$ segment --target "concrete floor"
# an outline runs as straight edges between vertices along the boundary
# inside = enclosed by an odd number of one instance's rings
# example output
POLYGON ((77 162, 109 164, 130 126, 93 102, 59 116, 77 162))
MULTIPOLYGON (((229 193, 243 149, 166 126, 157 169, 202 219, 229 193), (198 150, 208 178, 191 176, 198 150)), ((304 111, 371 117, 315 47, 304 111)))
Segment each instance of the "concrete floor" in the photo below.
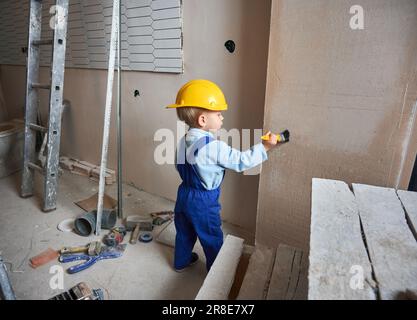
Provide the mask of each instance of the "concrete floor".
MULTIPOLYGON (((82 237, 72 232, 68 233, 61 232, 57 228, 58 223, 67 218, 74 218, 84 212, 73 202, 89 197, 98 191, 98 183, 64 170, 60 183, 57 209, 49 213, 41 212, 42 180, 38 174, 35 179, 35 196, 24 200, 19 196, 20 184, 20 172, 0 179, 0 251, 6 264, 17 299, 47 299, 68 289, 82 281, 86 282, 91 288, 102 288, 105 292, 105 299, 194 299, 206 276, 204 255, 198 241, 195 250, 200 256, 200 261, 183 273, 177 273, 172 268, 173 248, 154 242, 146 243, 129 244, 122 258, 100 261, 88 269, 73 275, 64 272, 64 290, 52 289, 49 283, 56 273, 50 273, 50 268, 55 265, 61 266, 65 269, 75 263, 62 264, 57 261, 53 261, 36 269, 31 268, 28 263, 30 258, 38 254, 49 247, 56 250, 64 246, 80 246, 101 238, 96 236, 82 237)), ((124 205, 124 217, 134 214, 146 215, 151 212, 173 210, 174 202, 139 190, 132 186, 124 185, 123 191, 124 205)), ((247 243, 252 241, 252 236, 241 229, 231 225, 223 224, 224 233, 239 236, 245 239, 247 243)), ((116 199, 117 185, 106 186, 106 193, 116 199)), ((125 239, 124 243, 128 243, 130 232, 125 239)), ((102 235, 106 234, 108 230, 103 230, 102 235)), ((117 225, 121 225, 120 219, 117 225)))

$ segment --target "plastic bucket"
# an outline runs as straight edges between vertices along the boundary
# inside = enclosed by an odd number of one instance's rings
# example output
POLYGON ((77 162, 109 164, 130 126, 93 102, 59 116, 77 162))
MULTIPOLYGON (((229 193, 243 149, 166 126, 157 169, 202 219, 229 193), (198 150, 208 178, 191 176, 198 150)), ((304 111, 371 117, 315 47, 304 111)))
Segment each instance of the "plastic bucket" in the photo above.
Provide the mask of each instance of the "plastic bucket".
MULTIPOLYGON (((75 231, 82 236, 89 236, 95 232, 96 222, 97 210, 93 210, 86 213, 75 219, 74 224, 75 231)), ((114 210, 103 209, 102 213, 101 228, 104 229, 110 229, 115 226, 117 220, 117 216, 114 210)))

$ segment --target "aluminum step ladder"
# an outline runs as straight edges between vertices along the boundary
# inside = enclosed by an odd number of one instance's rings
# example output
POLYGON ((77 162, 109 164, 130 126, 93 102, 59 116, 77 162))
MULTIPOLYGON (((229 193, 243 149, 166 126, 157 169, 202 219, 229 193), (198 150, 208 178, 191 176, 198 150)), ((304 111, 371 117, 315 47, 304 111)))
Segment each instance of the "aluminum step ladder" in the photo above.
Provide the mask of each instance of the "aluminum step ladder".
POLYGON ((21 197, 28 197, 33 195, 33 188, 35 171, 39 171, 44 177, 43 211, 47 212, 56 209, 58 181, 60 137, 61 133, 61 119, 62 111, 66 44, 68 13, 68 0, 56 0, 55 9, 53 40, 41 40, 42 4, 42 0, 30 0, 30 11, 28 45, 27 72, 26 97, 25 126, 24 158, 21 191, 21 197), (40 48, 45 45, 52 46, 51 79, 49 84, 39 83, 40 48), (39 101, 39 90, 50 90, 49 106, 48 127, 40 126, 36 124, 39 101), (47 134, 47 151, 45 167, 36 164, 35 143, 37 130, 47 134))

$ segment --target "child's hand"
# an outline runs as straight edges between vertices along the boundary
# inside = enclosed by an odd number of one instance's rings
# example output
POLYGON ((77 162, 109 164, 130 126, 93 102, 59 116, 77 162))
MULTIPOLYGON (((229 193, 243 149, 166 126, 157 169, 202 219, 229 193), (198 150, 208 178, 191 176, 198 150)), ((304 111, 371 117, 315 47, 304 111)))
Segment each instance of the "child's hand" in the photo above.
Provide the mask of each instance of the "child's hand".
POLYGON ((277 140, 277 136, 276 135, 271 133, 271 131, 267 131, 269 132, 265 135, 268 136, 269 136, 269 140, 262 140, 263 146, 265 147, 266 151, 268 151, 277 146, 278 144, 277 140))

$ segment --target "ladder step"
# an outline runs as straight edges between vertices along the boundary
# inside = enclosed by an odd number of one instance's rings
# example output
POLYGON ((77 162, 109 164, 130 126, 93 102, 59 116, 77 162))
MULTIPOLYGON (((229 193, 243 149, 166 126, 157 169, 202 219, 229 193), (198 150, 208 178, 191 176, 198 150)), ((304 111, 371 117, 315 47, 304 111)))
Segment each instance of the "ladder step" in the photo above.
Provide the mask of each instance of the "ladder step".
POLYGON ((53 40, 51 39, 49 40, 36 40, 32 41, 32 44, 35 45, 51 45, 53 44, 53 40))
POLYGON ((50 89, 51 87, 51 85, 49 84, 33 83, 31 85, 32 88, 46 89, 50 89))
POLYGON ((42 173, 42 174, 44 173, 44 169, 42 167, 31 162, 28 162, 28 167, 38 171, 42 173))
POLYGON ((34 124, 30 123, 32 124, 29 124, 29 127, 34 130, 37 131, 43 132, 47 132, 48 130, 48 129, 42 126, 41 126, 34 124))
POLYGON ((47 3, 43 0, 30 0, 30 12, 28 12, 28 39, 27 58, 26 91, 25 130, 23 158, 24 168, 22 173, 21 196, 33 195, 35 171, 39 171, 42 175, 43 185, 43 211, 50 211, 56 209, 58 180, 60 174, 59 163, 59 152, 61 131, 59 126, 62 116, 62 104, 64 83, 65 60, 69 4, 69 0, 54 0, 48 1, 55 3, 58 10, 53 10, 55 14, 54 24, 56 28, 51 32, 52 36, 48 36, 42 32, 42 16, 47 3), (49 92, 49 110, 48 121, 43 124, 45 128, 36 121, 37 111, 39 103, 38 96, 44 88, 49 92), (44 48, 52 51, 52 62, 50 66, 50 79, 39 78, 40 60, 44 48), (48 144, 44 154, 37 159, 36 148, 34 148, 36 137, 39 131, 44 135, 48 144), (52 139, 47 140, 48 136, 52 139))

